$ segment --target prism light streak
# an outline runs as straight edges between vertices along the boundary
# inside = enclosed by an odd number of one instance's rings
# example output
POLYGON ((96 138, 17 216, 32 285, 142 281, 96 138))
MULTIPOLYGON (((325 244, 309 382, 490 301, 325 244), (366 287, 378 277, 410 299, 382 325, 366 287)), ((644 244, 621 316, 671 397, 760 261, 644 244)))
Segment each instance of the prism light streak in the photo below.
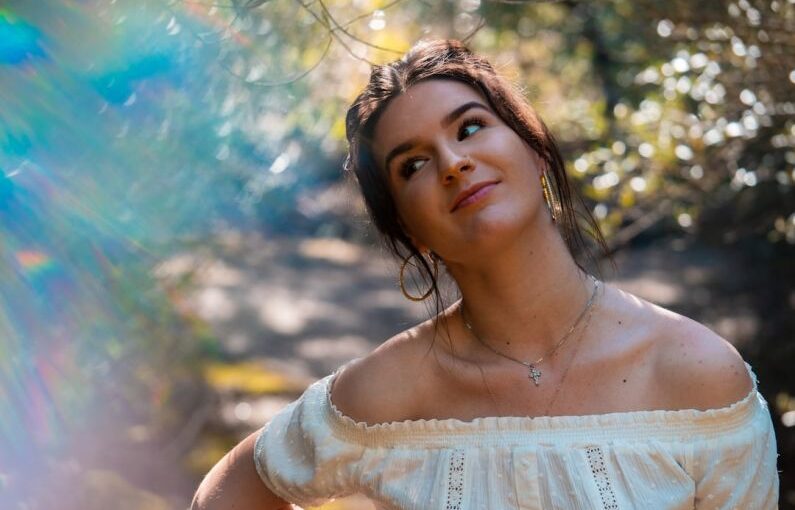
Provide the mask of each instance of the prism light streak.
MULTIPOLYGON (((156 358, 187 329, 150 271, 163 256, 183 247, 182 239, 207 235, 215 218, 237 221, 235 199, 240 186, 233 174, 219 173, 214 153, 219 110, 207 101, 223 86, 214 76, 218 47, 197 48, 195 35, 230 23, 197 7, 151 0, 106 2, 89 0, 48 3, 11 1, 0 10, 0 508, 14 508, 46 501, 46 483, 64 465, 102 460, 115 433, 122 442, 127 430, 118 424, 143 424, 152 411, 168 405, 170 390, 161 375, 169 362, 177 368, 181 360, 156 358), (186 29, 179 33, 166 27, 173 18, 186 29), (33 487, 32 480, 40 480, 45 489, 33 487), (4 505, 9 495, 16 506, 4 505)), ((217 43, 229 48, 251 46, 250 38, 230 29, 231 36, 217 43)))

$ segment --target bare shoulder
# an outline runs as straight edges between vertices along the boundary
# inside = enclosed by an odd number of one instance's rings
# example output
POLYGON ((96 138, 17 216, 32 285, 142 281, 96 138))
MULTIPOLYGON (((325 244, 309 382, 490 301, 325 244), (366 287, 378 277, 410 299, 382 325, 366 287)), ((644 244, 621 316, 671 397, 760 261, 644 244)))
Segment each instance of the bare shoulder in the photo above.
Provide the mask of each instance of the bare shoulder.
POLYGON ((428 355, 427 342, 428 324, 424 323, 400 333, 386 341, 368 355, 349 364, 336 376, 332 390, 332 401, 340 412, 356 421, 370 424, 391 422, 411 419, 417 412, 418 394, 422 393, 423 371, 427 369, 428 355))
POLYGON ((651 331, 654 341, 653 357, 654 379, 660 387, 665 388, 664 394, 668 409, 714 409, 728 406, 745 398, 754 387, 743 359, 733 345, 712 330, 694 320, 648 302, 648 309, 652 325, 651 331))

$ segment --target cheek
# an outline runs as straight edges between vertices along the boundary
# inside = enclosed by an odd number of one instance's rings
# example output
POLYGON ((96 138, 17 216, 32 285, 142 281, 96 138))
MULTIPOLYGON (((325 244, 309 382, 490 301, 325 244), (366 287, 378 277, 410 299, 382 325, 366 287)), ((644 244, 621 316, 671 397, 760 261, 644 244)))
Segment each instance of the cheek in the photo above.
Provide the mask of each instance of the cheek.
POLYGON ((404 182, 400 189, 393 193, 399 210, 408 212, 431 207, 439 200, 437 192, 436 171, 432 168, 423 168, 413 174, 410 180, 404 182))
POLYGON ((434 194, 432 184, 419 182, 424 178, 419 178, 412 182, 395 195, 395 200, 397 208, 405 226, 412 235, 421 236, 423 231, 433 231, 438 228, 438 221, 441 217, 445 209, 438 195, 434 194))
POLYGON ((500 168, 518 170, 530 170, 535 168, 533 161, 534 153, 514 132, 507 128, 503 128, 492 132, 478 140, 477 145, 472 147, 473 154, 478 156, 483 162, 496 165, 500 168))

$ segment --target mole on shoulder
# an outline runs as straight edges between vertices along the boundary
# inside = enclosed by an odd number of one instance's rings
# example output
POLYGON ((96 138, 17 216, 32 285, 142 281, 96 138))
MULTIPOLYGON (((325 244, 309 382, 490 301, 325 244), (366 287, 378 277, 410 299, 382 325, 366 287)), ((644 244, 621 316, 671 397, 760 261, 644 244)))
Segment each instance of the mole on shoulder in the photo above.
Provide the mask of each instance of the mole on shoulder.
POLYGON ((627 379, 623 379, 623 383, 626 383, 627 381, 627 379))
POLYGON ((620 320, 619 319, 618 324, 622 324, 622 321, 620 320))

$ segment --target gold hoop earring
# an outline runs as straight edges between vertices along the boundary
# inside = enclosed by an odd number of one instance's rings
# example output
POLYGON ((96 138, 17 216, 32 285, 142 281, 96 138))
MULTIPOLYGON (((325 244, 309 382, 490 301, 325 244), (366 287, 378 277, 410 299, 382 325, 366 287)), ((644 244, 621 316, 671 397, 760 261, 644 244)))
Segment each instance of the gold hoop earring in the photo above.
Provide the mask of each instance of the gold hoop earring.
POLYGON ((560 203, 555 194, 546 176, 547 172, 546 171, 541 174, 540 178, 544 199, 547 207, 550 213, 553 223, 557 223, 560 217, 562 211, 560 203))
MULTIPOLYGON (((413 296, 406 290, 404 281, 404 272, 407 265, 413 254, 406 257, 401 265, 399 273, 399 284, 401 291, 406 298, 412 301, 417 302, 424 301, 429 296, 430 296, 435 287, 435 283, 433 283, 429 289, 420 297, 413 296)), ((436 257, 430 256, 433 263, 433 276, 434 282, 436 281, 438 276, 438 261, 436 257)))

